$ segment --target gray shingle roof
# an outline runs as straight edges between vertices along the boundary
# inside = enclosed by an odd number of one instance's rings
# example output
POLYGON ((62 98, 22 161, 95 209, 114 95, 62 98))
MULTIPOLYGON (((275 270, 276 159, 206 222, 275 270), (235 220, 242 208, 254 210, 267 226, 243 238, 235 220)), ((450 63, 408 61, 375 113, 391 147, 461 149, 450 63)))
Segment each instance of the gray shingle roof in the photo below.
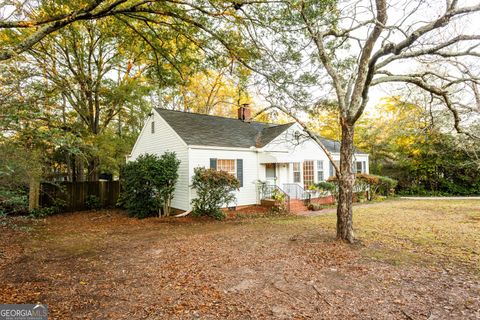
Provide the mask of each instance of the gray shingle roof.
MULTIPOLYGON (((319 136, 320 139, 322 143, 326 148, 329 152, 334 153, 339 153, 340 151, 340 142, 335 140, 333 140, 319 136)), ((354 147, 354 153, 357 154, 369 154, 359 149, 354 147)))
MULTIPOLYGON (((276 124, 252 121, 248 123, 238 119, 185 112, 156 108, 156 110, 181 138, 188 145, 194 145, 211 146, 248 148, 253 146, 258 147, 263 147, 269 143, 295 123, 289 123, 280 125, 276 124)), ((339 152, 340 144, 338 141, 331 140, 321 137, 326 148, 331 152, 339 152)), ((358 153, 364 153, 357 150, 355 151, 358 153)))
POLYGON ((169 125, 171 126, 187 145, 199 145, 210 146, 231 147, 248 148, 252 146, 263 147, 293 124, 293 123, 282 125, 252 121, 250 122, 245 122, 238 119, 221 117, 201 114, 169 110, 157 108, 156 110, 169 125))

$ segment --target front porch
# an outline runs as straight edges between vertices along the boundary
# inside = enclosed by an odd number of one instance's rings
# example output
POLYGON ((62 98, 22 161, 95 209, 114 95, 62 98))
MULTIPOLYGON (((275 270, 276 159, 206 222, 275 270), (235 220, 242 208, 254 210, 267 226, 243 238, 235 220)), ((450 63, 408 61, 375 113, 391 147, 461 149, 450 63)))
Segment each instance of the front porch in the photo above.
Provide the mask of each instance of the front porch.
POLYGON ((323 195, 313 190, 305 190, 305 182, 309 183, 308 186, 313 185, 317 177, 313 172, 313 161, 306 161, 295 163, 264 163, 259 166, 264 174, 265 180, 258 182, 258 194, 259 204, 268 208, 283 207, 285 211, 296 214, 308 211, 308 205, 312 202, 328 205, 334 203, 334 199, 329 195, 323 195))
POLYGON ((323 160, 306 160, 295 162, 276 162, 260 163, 260 182, 268 186, 266 190, 262 192, 261 199, 271 195, 270 192, 277 192, 284 193, 292 199, 302 200, 307 202, 314 198, 322 196, 309 188, 319 181, 324 181, 324 177, 323 160))

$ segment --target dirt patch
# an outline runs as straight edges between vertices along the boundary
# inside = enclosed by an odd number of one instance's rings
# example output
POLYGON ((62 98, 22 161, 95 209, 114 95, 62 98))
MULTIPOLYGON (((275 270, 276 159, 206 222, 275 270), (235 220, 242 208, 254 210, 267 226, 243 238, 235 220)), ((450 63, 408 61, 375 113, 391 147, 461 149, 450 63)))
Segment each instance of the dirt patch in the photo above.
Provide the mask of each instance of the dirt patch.
MULTIPOLYGON (((397 264, 385 258, 386 253, 374 255, 368 251, 397 250, 379 237, 368 238, 365 231, 363 244, 351 246, 336 242, 329 217, 280 217, 235 219, 219 222, 206 219, 176 218, 163 220, 155 218, 139 220, 130 218, 118 211, 69 213, 28 224, 29 229, 17 230, 4 226, 0 239, 2 246, 14 248, 1 258, 0 281, 0 301, 7 303, 26 303, 39 301, 48 304, 54 319, 88 318, 93 319, 165 319, 282 319, 327 319, 350 318, 429 319, 476 318, 480 316, 480 281, 477 273, 463 263, 458 268, 438 266, 434 253, 422 265, 412 258, 397 264)), ((388 251, 394 261, 395 254, 388 251)))

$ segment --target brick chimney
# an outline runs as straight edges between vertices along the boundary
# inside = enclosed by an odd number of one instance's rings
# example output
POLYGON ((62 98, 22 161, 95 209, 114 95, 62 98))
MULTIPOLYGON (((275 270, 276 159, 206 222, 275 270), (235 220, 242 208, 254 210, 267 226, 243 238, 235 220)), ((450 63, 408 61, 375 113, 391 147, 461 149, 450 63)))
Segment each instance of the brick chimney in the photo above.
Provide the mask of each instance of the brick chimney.
POLYGON ((251 118, 251 109, 249 108, 249 104, 242 104, 238 109, 238 119, 244 121, 249 121, 251 118))

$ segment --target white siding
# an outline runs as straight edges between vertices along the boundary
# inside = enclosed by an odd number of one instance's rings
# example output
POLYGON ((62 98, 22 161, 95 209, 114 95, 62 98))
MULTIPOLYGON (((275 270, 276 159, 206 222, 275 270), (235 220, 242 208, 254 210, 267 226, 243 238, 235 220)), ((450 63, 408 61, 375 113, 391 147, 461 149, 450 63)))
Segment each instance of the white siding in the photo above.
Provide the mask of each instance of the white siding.
POLYGON ((365 167, 365 171, 368 175, 369 171, 369 155, 363 154, 358 154, 356 155, 355 156, 354 161, 365 161, 366 169, 365 167))
MULTIPOLYGON (((303 162, 306 160, 314 160, 314 176, 315 182, 318 182, 317 165, 317 161, 323 161, 324 180, 328 179, 330 175, 330 161, 326 154, 316 142, 306 137, 306 133, 303 134, 299 142, 295 139, 294 134, 295 131, 303 132, 303 130, 297 123, 290 128, 263 148, 264 152, 276 155, 282 159, 288 159, 289 165, 288 175, 289 183, 293 183, 293 162, 300 162, 301 178, 301 183, 298 184, 303 187, 303 162)), ((366 161, 366 172, 369 173, 368 155, 362 154, 356 154, 355 157, 357 161, 366 161)), ((339 153, 332 153, 332 156, 335 161, 339 161, 340 157, 339 153)))
POLYGON ((183 141, 157 112, 153 110, 153 115, 147 119, 128 160, 135 160, 140 154, 152 154, 161 155, 168 151, 175 152, 179 160, 181 161, 179 169, 179 178, 176 187, 174 197, 172 203, 172 207, 183 210, 188 210, 190 201, 189 196, 189 176, 188 153, 188 149, 186 145, 183 141), (151 134, 151 124, 153 120, 155 124, 155 132, 151 134))
MULTIPOLYGON (((288 159, 289 164, 288 175, 288 183, 293 183, 293 162, 300 162, 301 182, 297 184, 303 187, 303 162, 306 160, 314 160, 314 176, 315 182, 318 182, 317 167, 317 161, 321 160, 323 163, 324 178, 328 180, 329 174, 329 159, 325 153, 316 142, 308 138, 302 137, 298 143, 294 137, 294 132, 297 131, 304 132, 299 125, 293 125, 292 127, 264 147, 264 151, 280 155, 281 158, 288 159)), ((335 160, 339 159, 339 154, 331 154, 335 160)))
MULTIPOLYGON (((258 179, 258 168, 259 170, 257 155, 256 151, 226 150, 216 149, 190 148, 189 151, 190 175, 190 182, 193 175, 194 168, 201 167, 210 168, 210 158, 223 159, 243 159, 243 187, 240 188, 240 191, 236 192, 237 202, 237 206, 256 204, 257 202, 256 182, 258 179)), ((195 194, 194 190, 191 190, 191 199, 195 198, 195 194)))

